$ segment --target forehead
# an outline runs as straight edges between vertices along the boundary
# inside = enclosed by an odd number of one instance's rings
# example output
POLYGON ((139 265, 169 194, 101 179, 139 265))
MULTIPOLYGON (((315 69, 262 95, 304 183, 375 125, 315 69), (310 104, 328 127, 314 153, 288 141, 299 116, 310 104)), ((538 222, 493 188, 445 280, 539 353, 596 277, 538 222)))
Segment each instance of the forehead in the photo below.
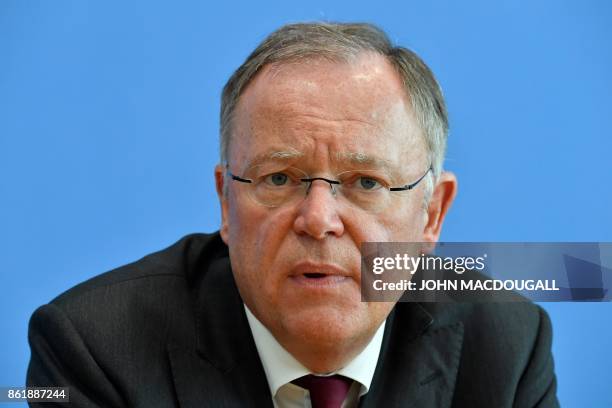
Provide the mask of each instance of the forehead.
POLYGON ((239 101, 234 118, 234 130, 230 151, 230 159, 245 162, 256 156, 260 157, 275 151, 298 151, 302 160, 331 161, 342 158, 362 156, 394 163, 405 161, 420 161, 418 156, 424 156, 424 140, 400 78, 392 65, 380 55, 364 54, 349 62, 333 62, 321 59, 313 59, 279 65, 265 66, 244 92, 239 101))

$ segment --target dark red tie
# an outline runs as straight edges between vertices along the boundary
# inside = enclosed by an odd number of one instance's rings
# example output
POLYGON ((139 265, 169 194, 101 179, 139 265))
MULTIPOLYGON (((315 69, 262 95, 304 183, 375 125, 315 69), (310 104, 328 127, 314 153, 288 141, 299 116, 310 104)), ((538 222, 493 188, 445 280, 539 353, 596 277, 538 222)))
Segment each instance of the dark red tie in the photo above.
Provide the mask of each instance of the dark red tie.
POLYGON ((293 381, 294 384, 306 389, 310 392, 311 403, 313 408, 340 408, 348 393, 352 380, 340 375, 326 376, 321 376, 307 375, 293 381))

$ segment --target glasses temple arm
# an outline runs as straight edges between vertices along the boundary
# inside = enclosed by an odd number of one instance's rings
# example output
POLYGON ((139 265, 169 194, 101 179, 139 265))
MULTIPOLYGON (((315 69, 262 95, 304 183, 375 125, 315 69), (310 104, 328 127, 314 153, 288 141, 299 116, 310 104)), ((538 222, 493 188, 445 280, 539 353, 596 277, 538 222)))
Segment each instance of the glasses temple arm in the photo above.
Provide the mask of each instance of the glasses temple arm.
POLYGON ((245 183, 252 183, 252 180, 248 179, 245 179, 235 175, 234 175, 228 168, 227 173, 233 180, 245 183))
POLYGON ((391 191, 401 191, 410 190, 414 188, 427 176, 430 171, 433 171, 433 167, 431 165, 428 169, 419 179, 412 183, 401 187, 393 187, 388 189, 391 191))

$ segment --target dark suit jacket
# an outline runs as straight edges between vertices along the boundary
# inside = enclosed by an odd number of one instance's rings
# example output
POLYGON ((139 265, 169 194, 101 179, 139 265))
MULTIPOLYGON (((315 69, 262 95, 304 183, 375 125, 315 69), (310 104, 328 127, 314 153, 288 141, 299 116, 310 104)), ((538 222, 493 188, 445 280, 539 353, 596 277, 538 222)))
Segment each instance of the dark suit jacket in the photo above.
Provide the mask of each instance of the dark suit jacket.
MULTIPOLYGON (((227 248, 218 235, 195 234, 184 238, 169 248, 80 284, 34 312, 30 322, 29 337, 32 353, 27 380, 28 386, 70 386, 71 407, 273 407, 269 388, 230 268, 227 248)), ((360 401, 362 407, 551 407, 558 406, 555 395, 556 386, 551 353, 551 324, 544 311, 531 303, 433 304, 399 303, 388 318, 381 353, 370 390, 360 401)))

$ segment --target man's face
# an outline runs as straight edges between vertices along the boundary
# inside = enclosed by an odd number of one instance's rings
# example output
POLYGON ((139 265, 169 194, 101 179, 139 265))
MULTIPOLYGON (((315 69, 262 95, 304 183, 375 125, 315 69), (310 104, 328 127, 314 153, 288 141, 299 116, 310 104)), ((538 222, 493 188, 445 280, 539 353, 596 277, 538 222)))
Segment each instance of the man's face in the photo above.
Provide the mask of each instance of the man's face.
MULTIPOLYGON (((248 190, 254 186, 226 179, 228 186, 227 195, 220 194, 223 212, 222 237, 229 247, 232 267, 239 290, 246 305, 283 345, 312 345, 313 349, 331 347, 335 344, 360 345, 368 341, 393 307, 392 303, 361 303, 360 286, 360 244, 365 241, 424 241, 432 238, 423 233, 429 220, 423 204, 426 181, 407 193, 394 196, 383 211, 371 212, 352 205, 341 196, 332 194, 329 183, 316 180, 302 200, 274 207, 264 206, 252 199, 248 190)), ((350 63, 337 63, 319 60, 265 67, 243 93, 235 113, 234 128, 228 160, 229 168, 234 175, 243 176, 257 158, 274 168, 295 167, 312 177, 335 179, 335 175, 348 170, 374 170, 385 173, 400 186, 417 180, 429 167, 424 139, 398 75, 390 64, 380 56, 365 54, 350 63)), ((217 167, 217 184, 222 184, 225 169, 217 167)))

